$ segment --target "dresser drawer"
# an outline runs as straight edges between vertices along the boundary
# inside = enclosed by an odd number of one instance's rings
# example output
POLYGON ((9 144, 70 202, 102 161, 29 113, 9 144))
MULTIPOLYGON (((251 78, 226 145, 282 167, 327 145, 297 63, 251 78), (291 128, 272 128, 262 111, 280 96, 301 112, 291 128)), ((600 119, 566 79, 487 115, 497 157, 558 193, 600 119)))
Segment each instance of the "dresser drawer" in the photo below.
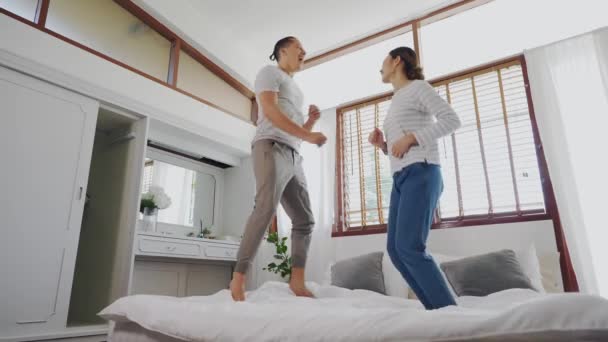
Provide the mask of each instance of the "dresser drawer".
POLYGON ((139 240, 139 251, 143 253, 150 254, 166 254, 186 256, 200 256, 200 248, 199 244, 193 243, 183 242, 179 242, 163 241, 143 238, 139 240))
POLYGON ((219 246, 206 246, 204 250, 204 254, 206 257, 213 258, 230 259, 235 260, 237 256, 238 249, 234 248, 219 246))

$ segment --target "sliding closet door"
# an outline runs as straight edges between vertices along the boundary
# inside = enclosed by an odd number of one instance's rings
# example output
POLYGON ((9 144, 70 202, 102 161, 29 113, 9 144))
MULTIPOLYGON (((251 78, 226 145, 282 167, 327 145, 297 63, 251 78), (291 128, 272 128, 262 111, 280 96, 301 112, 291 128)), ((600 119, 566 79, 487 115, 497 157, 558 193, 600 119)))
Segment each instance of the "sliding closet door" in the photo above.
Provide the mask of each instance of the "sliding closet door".
POLYGON ((16 72, 0 67, 0 223, 1 227, 0 248, 0 338, 60 330, 65 327, 85 195, 98 107, 98 103, 90 99, 16 72))

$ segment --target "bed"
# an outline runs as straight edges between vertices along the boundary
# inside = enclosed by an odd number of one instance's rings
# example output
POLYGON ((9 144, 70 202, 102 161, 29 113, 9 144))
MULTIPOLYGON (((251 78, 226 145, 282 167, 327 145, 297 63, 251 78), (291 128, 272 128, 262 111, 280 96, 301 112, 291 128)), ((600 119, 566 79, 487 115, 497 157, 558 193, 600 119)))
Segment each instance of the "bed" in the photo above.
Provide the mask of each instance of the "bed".
POLYGON ((308 284, 317 298, 313 299, 294 297, 284 283, 268 282, 256 290, 248 293, 248 302, 235 303, 231 300, 229 291, 224 290, 210 296, 182 298, 142 295, 121 298, 99 314, 114 323, 110 338, 111 342, 203 341, 461 341, 608 341, 608 301, 599 297, 579 294, 543 294, 532 290, 510 289, 484 297, 459 297, 457 306, 426 312, 418 301, 388 296, 365 290, 351 290, 312 283, 308 284))

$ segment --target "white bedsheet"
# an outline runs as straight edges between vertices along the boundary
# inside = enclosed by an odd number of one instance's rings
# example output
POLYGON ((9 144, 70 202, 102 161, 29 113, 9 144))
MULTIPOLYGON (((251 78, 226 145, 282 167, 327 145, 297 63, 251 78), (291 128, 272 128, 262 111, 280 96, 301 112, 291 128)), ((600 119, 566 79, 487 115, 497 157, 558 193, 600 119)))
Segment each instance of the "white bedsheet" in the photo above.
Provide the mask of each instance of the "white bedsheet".
POLYGON ((371 292, 358 290, 352 291, 330 286, 322 286, 312 283, 308 285, 317 298, 313 299, 296 297, 292 295, 286 284, 269 281, 257 290, 247 293, 247 302, 233 303, 229 291, 223 290, 212 296, 181 298, 160 296, 138 295, 120 299, 101 312, 101 316, 109 320, 134 322, 147 329, 189 341, 375 341, 463 339, 512 333, 526 333, 544 331, 608 329, 608 301, 599 297, 577 294, 539 294, 533 291, 516 289, 505 291, 481 298, 471 297, 460 297, 458 307, 449 307, 433 311, 425 311, 417 301, 385 296, 371 292))

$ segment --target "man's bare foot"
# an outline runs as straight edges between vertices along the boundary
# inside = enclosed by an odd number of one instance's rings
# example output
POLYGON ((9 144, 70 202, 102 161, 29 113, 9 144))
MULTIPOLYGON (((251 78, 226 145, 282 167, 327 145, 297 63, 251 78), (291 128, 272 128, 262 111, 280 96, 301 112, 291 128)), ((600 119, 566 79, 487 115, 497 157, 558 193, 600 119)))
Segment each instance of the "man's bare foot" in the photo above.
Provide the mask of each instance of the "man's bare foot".
POLYGON ((289 286, 292 292, 297 296, 314 298, 314 295, 307 289, 305 285, 304 274, 304 268, 292 268, 291 278, 290 281, 289 286))
POLYGON ((245 293, 244 289, 245 283, 245 275, 242 273, 234 272, 233 274, 233 278, 230 283, 230 289, 233 300, 238 302, 239 301, 245 301, 245 293))

